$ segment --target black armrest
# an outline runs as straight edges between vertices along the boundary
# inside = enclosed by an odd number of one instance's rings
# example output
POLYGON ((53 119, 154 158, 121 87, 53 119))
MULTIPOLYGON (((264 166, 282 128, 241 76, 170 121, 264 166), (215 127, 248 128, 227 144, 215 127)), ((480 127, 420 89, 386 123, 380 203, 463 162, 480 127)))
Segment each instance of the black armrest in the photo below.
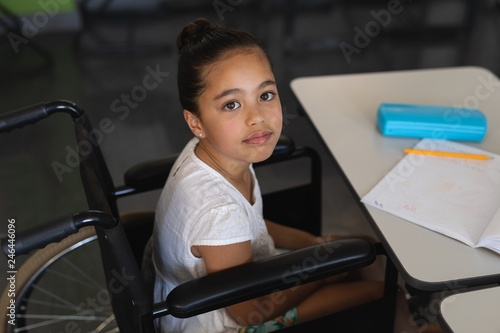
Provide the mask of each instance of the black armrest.
POLYGON ((292 251, 264 260, 218 272, 185 283, 176 287, 167 297, 166 301, 155 305, 155 313, 157 317, 168 313, 176 317, 184 318, 193 316, 281 290, 369 265, 376 259, 376 249, 372 244, 363 239, 351 238, 324 243, 298 250, 292 251))
MULTIPOLYGON (((136 165, 127 170, 124 176, 124 182, 126 186, 142 192, 152 190, 158 189, 163 187, 167 179, 171 169, 178 155, 174 155, 162 159, 144 162, 136 165)), ((281 136, 273 152, 273 156, 277 156, 290 155, 295 149, 294 141, 285 136, 281 136)))
POLYGON ((124 176, 124 181, 125 185, 141 191, 145 191, 158 189, 163 187, 167 179, 171 169, 176 160, 179 155, 173 155, 162 159, 144 162, 136 165, 127 170, 124 176))

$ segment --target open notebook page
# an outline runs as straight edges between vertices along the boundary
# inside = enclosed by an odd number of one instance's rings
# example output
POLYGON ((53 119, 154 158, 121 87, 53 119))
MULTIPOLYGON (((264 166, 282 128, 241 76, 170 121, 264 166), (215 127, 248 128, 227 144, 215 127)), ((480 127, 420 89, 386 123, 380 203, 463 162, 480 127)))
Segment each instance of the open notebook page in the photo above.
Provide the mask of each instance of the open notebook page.
POLYGON ((500 253, 500 208, 499 208, 490 222, 483 234, 481 239, 477 245, 480 246, 491 248, 500 253))
MULTIPOLYGON (((486 153, 494 158, 487 160, 479 160, 421 155, 407 155, 362 199, 363 203, 373 206, 417 224, 459 240, 471 246, 475 246, 490 221, 500 206, 500 155, 486 153)), ((443 140, 423 139, 414 148, 421 149, 482 154, 486 152, 459 143, 443 140)))

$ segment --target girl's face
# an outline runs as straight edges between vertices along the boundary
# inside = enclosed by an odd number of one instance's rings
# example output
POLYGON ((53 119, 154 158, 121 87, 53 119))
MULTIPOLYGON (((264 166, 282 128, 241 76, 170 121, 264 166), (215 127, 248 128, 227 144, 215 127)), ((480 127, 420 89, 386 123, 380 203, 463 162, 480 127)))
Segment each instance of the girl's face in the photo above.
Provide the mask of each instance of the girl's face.
POLYGON ((269 157, 272 153, 281 133, 282 125, 282 110, 274 76, 269 63, 267 59, 261 50, 256 49, 245 52, 235 52, 226 56, 220 61, 205 70, 206 88, 198 99, 199 111, 199 118, 186 111, 185 118, 196 137, 202 132, 201 143, 219 162, 236 163, 242 165, 263 161, 269 157))

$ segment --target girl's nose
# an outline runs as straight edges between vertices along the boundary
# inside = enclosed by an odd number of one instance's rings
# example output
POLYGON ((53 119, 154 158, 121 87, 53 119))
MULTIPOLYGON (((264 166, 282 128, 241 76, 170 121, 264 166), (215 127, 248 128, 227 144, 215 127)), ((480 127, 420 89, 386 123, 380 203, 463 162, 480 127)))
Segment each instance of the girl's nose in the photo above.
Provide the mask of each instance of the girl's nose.
POLYGON ((264 111, 260 106, 256 105, 257 106, 252 106, 249 112, 248 119, 249 124, 252 126, 262 123, 265 119, 264 115, 264 111))

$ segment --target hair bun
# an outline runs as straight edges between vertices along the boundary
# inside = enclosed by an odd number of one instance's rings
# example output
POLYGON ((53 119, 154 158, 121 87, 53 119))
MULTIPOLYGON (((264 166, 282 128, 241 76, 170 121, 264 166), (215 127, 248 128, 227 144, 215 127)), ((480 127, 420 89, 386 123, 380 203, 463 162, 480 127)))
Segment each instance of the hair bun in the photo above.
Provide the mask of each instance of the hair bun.
POLYGON ((214 30, 214 26, 210 22, 203 18, 198 18, 185 26, 179 35, 177 39, 177 47, 180 52, 185 46, 190 44, 195 43, 203 38, 207 34, 213 30, 214 30))

